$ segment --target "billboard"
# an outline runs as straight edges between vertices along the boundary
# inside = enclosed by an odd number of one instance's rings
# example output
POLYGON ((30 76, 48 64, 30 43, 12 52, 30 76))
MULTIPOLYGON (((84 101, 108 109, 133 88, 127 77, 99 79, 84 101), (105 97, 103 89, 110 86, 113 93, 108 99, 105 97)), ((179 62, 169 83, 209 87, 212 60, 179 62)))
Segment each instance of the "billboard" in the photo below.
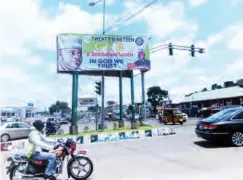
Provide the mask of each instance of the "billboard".
POLYGON ((97 99, 95 98, 79 98, 78 101, 78 105, 81 106, 87 106, 85 107, 92 106, 96 106, 97 104, 97 99))
POLYGON ((94 35, 76 34, 70 33, 72 34, 59 34, 56 39, 57 51, 57 71, 60 72, 87 71, 95 71, 99 70, 103 71, 116 70, 150 70, 151 66, 150 60, 150 56, 149 41, 150 37, 146 36, 117 35, 94 35))

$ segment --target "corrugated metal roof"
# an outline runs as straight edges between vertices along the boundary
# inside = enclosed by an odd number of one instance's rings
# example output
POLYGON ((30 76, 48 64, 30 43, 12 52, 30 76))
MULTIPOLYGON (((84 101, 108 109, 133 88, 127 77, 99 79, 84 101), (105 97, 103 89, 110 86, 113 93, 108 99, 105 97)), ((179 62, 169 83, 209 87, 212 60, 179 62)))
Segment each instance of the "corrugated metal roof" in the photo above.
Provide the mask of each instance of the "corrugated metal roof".
POLYGON ((183 97, 185 98, 181 101, 184 102, 189 102, 202 101, 206 100, 221 99, 234 97, 238 97, 242 96, 243 98, 243 88, 242 88, 238 86, 234 86, 236 87, 232 87, 219 89, 207 91, 195 93, 188 97, 183 97))

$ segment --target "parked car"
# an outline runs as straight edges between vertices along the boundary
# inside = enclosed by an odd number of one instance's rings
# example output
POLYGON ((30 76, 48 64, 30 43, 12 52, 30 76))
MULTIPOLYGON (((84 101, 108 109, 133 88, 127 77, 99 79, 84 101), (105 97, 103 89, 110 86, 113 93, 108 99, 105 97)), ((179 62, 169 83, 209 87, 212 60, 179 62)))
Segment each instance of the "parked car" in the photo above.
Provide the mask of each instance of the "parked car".
POLYGON ((64 124, 68 124, 70 122, 66 119, 60 119, 59 121, 60 125, 64 124))
POLYGON ((185 123, 188 119, 188 115, 186 113, 182 113, 183 120, 185 123))
POLYGON ((28 125, 28 124, 21 122, 11 122, 9 123, 4 124, 0 127, 1 137, 1 142, 5 142, 13 139, 20 138, 27 138, 29 134, 34 128, 34 127, 28 125))
POLYGON ((243 107, 238 107, 234 108, 230 108, 219 111, 221 112, 216 113, 209 117, 198 121, 196 127, 195 131, 198 137, 210 141, 227 141, 231 143, 235 146, 243 146, 243 107))

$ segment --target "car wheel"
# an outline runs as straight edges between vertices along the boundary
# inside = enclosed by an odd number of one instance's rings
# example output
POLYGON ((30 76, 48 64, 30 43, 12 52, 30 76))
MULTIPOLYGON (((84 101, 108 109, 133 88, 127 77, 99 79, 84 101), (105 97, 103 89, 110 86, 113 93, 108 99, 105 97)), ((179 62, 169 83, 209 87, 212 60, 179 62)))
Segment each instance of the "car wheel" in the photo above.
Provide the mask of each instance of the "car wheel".
POLYGON ((4 142, 9 141, 10 137, 8 134, 4 134, 2 135, 1 136, 1 142, 4 142))
POLYGON ((233 145, 238 147, 243 146, 243 133, 241 132, 235 132, 233 133, 232 133, 231 137, 231 141, 233 145))

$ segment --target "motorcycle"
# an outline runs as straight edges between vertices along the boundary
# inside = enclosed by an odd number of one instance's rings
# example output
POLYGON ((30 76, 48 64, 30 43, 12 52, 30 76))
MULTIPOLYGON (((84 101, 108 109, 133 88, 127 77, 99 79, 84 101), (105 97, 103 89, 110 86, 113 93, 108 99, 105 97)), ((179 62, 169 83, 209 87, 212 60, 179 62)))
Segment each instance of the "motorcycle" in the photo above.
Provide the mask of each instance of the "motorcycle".
POLYGON ((64 134, 64 130, 60 128, 60 126, 56 127, 51 129, 52 128, 46 128, 45 130, 45 134, 46 136, 55 135, 63 135, 64 134))
MULTIPOLYGON (((87 156, 87 152, 83 150, 79 150, 76 155, 75 153, 77 144, 73 139, 68 138, 66 141, 59 139, 57 144, 54 148, 55 152, 57 156, 55 173, 54 176, 56 177, 62 174, 64 161, 67 159, 67 172, 68 178, 72 177, 73 179, 78 180, 85 180, 90 177, 93 172, 93 164, 89 157, 87 156), (80 173, 84 172, 83 175, 80 173), (86 163, 81 163, 83 161, 86 163)), ((48 161, 43 161, 39 160, 31 159, 22 154, 15 154, 7 158, 7 161, 11 163, 7 168, 7 174, 9 174, 10 180, 23 179, 35 179, 42 178, 43 180, 45 170, 47 165, 48 161), (16 175, 19 171, 20 175, 16 175)))

